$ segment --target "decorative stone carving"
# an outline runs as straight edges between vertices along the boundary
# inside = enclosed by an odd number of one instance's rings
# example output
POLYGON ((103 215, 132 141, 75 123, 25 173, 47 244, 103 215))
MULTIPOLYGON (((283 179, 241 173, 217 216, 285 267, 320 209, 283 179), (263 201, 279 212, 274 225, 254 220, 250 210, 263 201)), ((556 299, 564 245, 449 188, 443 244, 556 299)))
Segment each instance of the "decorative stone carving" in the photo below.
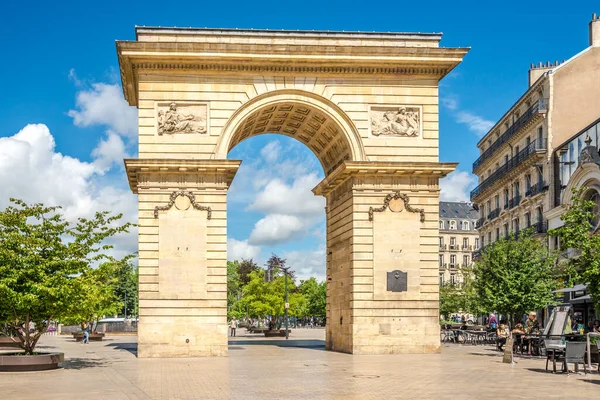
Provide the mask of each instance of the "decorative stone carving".
POLYGON ((399 270, 395 270, 387 273, 387 291, 396 292, 400 292, 407 291, 407 273, 399 270))
POLYGON ((207 211, 207 219, 209 220, 211 219, 212 211, 210 207, 201 205, 196 202, 194 194, 190 191, 185 191, 181 190, 179 191, 174 191, 170 196, 169 203, 163 206, 156 206, 154 210, 154 217, 158 219, 159 211, 165 211, 171 209, 175 203, 177 198, 180 196, 186 196, 189 200, 191 204, 194 208, 198 210, 207 211))
POLYGON ((371 131, 373 136, 415 137, 420 135, 421 127, 421 123, 420 108, 416 107, 406 107, 402 106, 397 108, 375 109, 371 109, 371 131))
POLYGON ((579 161, 580 165, 588 163, 594 163, 600 165, 600 156, 597 147, 592 145, 592 139, 588 136, 585 141, 586 145, 580 152, 579 161))
POLYGON ((158 135, 168 134, 189 133, 198 133, 203 134, 207 132, 207 105, 203 104, 192 104, 178 105, 174 102, 171 102, 166 109, 159 107, 157 120, 158 122, 158 135))
MULTIPOLYGON (((389 194, 385 197, 383 206, 377 208, 369 207, 369 221, 373 221, 373 216, 374 212, 382 212, 386 210, 390 205, 390 201, 397 199, 401 199, 404 203, 404 209, 410 212, 416 213, 420 213, 420 221, 425 223, 425 213, 424 209, 417 208, 413 208, 409 203, 410 200, 408 196, 399 192, 393 192, 395 193, 389 194)), ((394 212, 398 212, 403 210, 395 207, 395 209, 390 209, 394 212)))

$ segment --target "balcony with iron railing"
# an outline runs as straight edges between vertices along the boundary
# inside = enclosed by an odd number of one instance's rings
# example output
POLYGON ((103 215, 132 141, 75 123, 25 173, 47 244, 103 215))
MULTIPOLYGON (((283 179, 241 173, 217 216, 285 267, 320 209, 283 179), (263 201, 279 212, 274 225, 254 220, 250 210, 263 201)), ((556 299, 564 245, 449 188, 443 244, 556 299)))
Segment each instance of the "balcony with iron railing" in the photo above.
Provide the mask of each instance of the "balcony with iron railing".
POLYGON ((518 206, 520 203, 522 199, 522 197, 518 194, 511 199, 510 199, 508 208, 511 209, 518 206))
POLYGON ((483 226, 484 222, 485 222, 485 218, 481 218, 477 220, 475 226, 476 229, 481 228, 479 227, 483 226))
POLYGON ((547 150, 547 140, 543 139, 541 142, 535 141, 532 142, 504 164, 500 167, 472 191, 471 191, 470 196, 471 202, 484 191, 489 188, 506 175, 525 163, 525 161, 529 160, 534 156, 547 150))
POLYGON ((473 247, 472 245, 463 245, 462 248, 462 250, 471 251, 473 247))
POLYGON ((488 213, 488 221, 490 221, 496 218, 500 215, 500 208, 497 208, 488 213))
POLYGON ((458 251, 459 249, 459 245, 453 244, 455 245, 451 244, 449 246, 450 251, 458 251))
POLYGON ((537 103, 532 106, 522 115, 487 149, 479 157, 473 164, 473 172, 475 173, 477 169, 495 153, 499 149, 513 137, 514 137, 519 130, 533 120, 537 116, 547 111, 546 99, 541 98, 537 103))
POLYGON ((548 229, 548 225, 547 221, 538 221, 538 222, 533 224, 533 225, 528 226, 527 228, 533 228, 534 235, 535 234, 543 234, 547 233, 548 229))
POLYGON ((528 189, 527 190, 525 194, 525 197, 530 198, 528 197, 533 197, 544 192, 549 189, 548 188, 548 187, 544 181, 537 182, 539 183, 533 185, 528 189))
POLYGON ((446 250, 447 246, 446 244, 440 244, 439 249, 441 250, 439 251, 443 251, 446 250))

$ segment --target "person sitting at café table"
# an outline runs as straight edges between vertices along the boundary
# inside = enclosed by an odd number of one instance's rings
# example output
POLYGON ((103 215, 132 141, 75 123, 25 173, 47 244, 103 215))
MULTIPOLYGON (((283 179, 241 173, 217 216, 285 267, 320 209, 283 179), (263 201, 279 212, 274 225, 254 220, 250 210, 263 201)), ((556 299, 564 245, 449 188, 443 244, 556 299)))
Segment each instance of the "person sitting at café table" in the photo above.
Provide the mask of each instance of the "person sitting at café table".
POLYGON ((596 333, 600 333, 600 320, 595 320, 594 325, 594 332, 596 333))
POLYGON ((590 322, 589 320, 585 329, 585 333, 593 333, 594 331, 594 323, 591 319, 590 322))
POLYGON ((523 326, 521 323, 517 323, 519 324, 516 324, 512 331, 513 334, 524 334, 526 333, 523 328, 523 326))
POLYGON ((506 341, 510 334, 508 326, 503 323, 501 323, 498 328, 497 330, 497 334, 498 340, 497 338, 498 347, 500 351, 503 351, 503 347, 506 343, 506 341))
POLYGON ((526 321, 524 331, 527 333, 531 333, 531 332, 533 328, 537 323, 536 317, 536 313, 534 312, 530 312, 526 321))

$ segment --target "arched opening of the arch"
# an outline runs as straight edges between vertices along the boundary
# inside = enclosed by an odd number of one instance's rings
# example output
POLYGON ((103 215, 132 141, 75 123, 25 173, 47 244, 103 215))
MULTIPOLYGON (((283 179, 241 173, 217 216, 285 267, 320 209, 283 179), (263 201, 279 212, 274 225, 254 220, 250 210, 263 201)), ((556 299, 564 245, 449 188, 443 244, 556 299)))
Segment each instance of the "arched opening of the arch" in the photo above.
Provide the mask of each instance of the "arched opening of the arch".
POLYGON ((344 161, 352 159, 352 150, 349 142, 340 126, 328 115, 315 107, 298 102, 290 101, 283 101, 277 103, 265 105, 249 114, 235 129, 227 150, 228 152, 245 139, 258 135, 269 133, 286 135, 295 139, 304 144, 313 152, 320 162, 326 175, 330 173, 344 161))
MULTIPOLYGON (((311 190, 345 161, 354 161, 353 147, 347 131, 337 122, 335 117, 319 107, 292 100, 284 100, 259 106, 250 112, 231 129, 232 133, 226 147, 229 160, 242 158, 242 166, 234 179, 228 198, 228 262, 234 262, 240 258, 236 253, 250 247, 248 255, 257 253, 256 247, 260 247, 260 255, 256 260, 261 268, 267 268, 266 262, 272 252, 287 260, 287 265, 297 274, 296 285, 311 277, 293 264, 299 260, 290 259, 286 254, 293 254, 296 258, 305 251, 304 261, 314 263, 318 257, 322 269, 314 274, 317 282, 326 285, 326 311, 325 316, 326 348, 333 350, 351 352, 351 273, 349 251, 351 237, 339 238, 340 232, 344 232, 351 221, 348 215, 326 205, 326 200, 320 197, 320 222, 304 227, 303 235, 314 235, 313 228, 320 232, 321 238, 310 249, 303 246, 287 251, 272 251, 272 243, 277 242, 276 231, 286 235, 287 231, 274 226, 264 242, 259 242, 265 233, 256 231, 269 223, 277 224, 276 218, 302 224, 314 218, 314 214, 310 215, 303 214, 310 196, 315 199, 311 190), (258 190, 256 196, 262 199, 271 196, 270 209, 254 200, 240 208, 231 197, 243 196, 238 187, 247 186, 249 177, 243 164, 250 161, 250 169, 255 169, 257 158, 275 158, 279 156, 267 152, 273 141, 263 141, 251 151, 235 152, 238 148, 263 136, 286 142, 286 138, 293 138, 297 149, 299 141, 316 159, 322 168, 305 169, 305 175, 320 178, 312 181, 311 187, 302 187, 302 194, 294 191, 307 182, 306 177, 283 176, 276 174, 276 165, 267 166, 272 169, 268 175, 274 176, 282 190, 281 196, 289 196, 272 200, 277 193, 267 193, 265 180, 263 175, 263 187, 258 190), (256 221, 253 230, 246 229, 247 238, 238 234, 233 226, 236 220, 247 219, 238 215, 241 209, 254 211, 259 210, 264 214, 255 217, 256 221), (254 160, 247 160, 240 154, 255 156, 254 160), (286 215, 276 214, 283 211, 286 215)), ((292 151, 280 155, 277 161, 290 163, 300 166, 307 158, 295 156, 303 151, 292 151)), ((295 338, 318 339, 320 333, 308 334, 298 331, 295 338)), ((305 327, 304 317, 318 317, 309 312, 301 315, 295 315, 305 327)), ((291 237, 292 242, 299 239, 291 237)), ((254 319, 259 315, 251 315, 254 319)))

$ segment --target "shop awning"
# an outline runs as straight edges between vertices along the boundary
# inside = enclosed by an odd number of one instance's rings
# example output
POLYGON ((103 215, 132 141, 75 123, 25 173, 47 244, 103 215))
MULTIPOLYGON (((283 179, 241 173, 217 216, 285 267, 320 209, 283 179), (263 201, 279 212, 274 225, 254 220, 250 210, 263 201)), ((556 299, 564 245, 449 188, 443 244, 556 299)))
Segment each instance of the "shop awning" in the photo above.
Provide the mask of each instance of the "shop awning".
POLYGON ((582 291, 586 290, 587 286, 587 284, 578 284, 571 288, 567 288, 559 289, 552 292, 555 293, 566 293, 573 292, 582 291))

